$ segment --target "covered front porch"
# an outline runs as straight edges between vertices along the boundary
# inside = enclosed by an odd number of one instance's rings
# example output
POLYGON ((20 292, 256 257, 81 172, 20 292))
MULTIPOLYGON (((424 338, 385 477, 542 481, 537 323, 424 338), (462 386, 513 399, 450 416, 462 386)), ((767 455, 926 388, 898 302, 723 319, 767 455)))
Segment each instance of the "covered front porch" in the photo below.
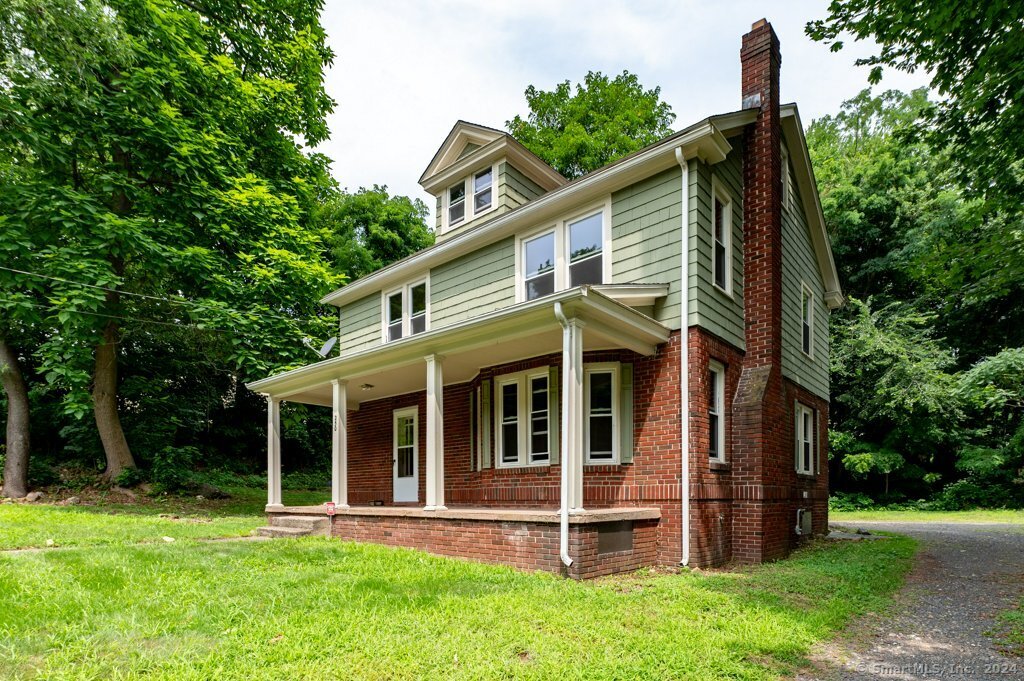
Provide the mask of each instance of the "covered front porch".
MULTIPOLYGON (((365 350, 340 356, 251 384, 249 388, 268 396, 268 516, 327 515, 326 506, 291 507, 281 504, 280 404, 285 400, 332 408, 332 534, 339 537, 424 548, 433 552, 551 570, 570 563, 569 554, 597 553, 600 535, 603 553, 614 544, 611 534, 630 535, 627 563, 653 550, 654 530, 661 512, 655 507, 587 508, 584 499, 584 352, 623 351, 650 358, 669 337, 669 329, 605 293, 581 287, 365 350), (560 456, 545 467, 543 483, 522 484, 522 494, 511 488, 482 503, 466 503, 466 487, 479 480, 481 471, 451 465, 474 457, 471 442, 491 436, 492 423, 471 413, 480 403, 463 400, 465 389, 488 367, 507 365, 546 355, 560 358, 559 369, 551 374, 559 407, 551 412, 551 426, 560 456), (392 493, 364 490, 369 477, 366 450, 374 446, 377 482, 383 474, 380 453, 390 451, 394 476, 392 493), (414 473, 417 490, 400 496, 401 473, 414 473), (558 495, 531 495, 531 484, 547 484, 558 495), (408 432, 400 432, 400 414, 409 414, 408 432), (414 448, 411 463, 406 458, 407 444, 414 448), (478 424, 483 432, 470 432, 470 422, 478 424), (473 548, 488 545, 492 556, 473 548), (446 474, 446 460, 455 476, 446 474), (425 474, 419 483, 419 462, 425 474)), ((534 480, 539 474, 536 466, 499 471, 507 479, 534 480)), ((637 297, 637 287, 630 287, 629 295, 637 297)), ((632 413, 620 417, 632 421, 632 413)))

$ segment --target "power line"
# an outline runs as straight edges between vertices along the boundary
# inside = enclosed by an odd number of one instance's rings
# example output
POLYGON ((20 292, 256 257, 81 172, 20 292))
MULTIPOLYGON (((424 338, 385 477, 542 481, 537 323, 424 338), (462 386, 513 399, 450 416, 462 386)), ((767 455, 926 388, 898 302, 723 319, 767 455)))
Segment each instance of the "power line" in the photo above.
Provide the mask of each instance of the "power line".
MULTIPOLYGON (((154 296, 115 289, 62 278, 35 272, 0 266, 0 270, 4 270, 15 273, 59 282, 103 291, 118 294, 181 305, 199 305, 198 303, 182 298, 173 298, 154 296)), ((257 314, 262 318, 273 318, 279 321, 289 323, 296 323, 298 320, 271 314, 246 312, 230 308, 221 308, 222 311, 242 315, 250 315, 257 314)))
MULTIPOLYGON (((231 330, 208 327, 201 327, 194 323, 188 323, 166 322, 158 320, 120 316, 81 310, 68 311, 73 314, 80 314, 116 320, 153 324, 178 328, 188 327, 203 331, 210 331, 222 333, 237 333, 231 330)), ((54 304, 42 304, 21 300, 5 299, 7 300, 0 299, 0 302, 12 304, 20 304, 29 305, 33 307, 60 311, 64 311, 62 307, 54 304)))

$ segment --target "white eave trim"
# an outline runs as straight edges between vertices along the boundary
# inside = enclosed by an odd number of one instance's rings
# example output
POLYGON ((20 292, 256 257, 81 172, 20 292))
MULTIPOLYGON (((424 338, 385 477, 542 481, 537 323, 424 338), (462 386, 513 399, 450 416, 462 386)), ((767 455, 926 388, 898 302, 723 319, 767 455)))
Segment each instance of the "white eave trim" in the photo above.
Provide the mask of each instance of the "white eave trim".
POLYGON ((798 110, 795 104, 787 104, 780 107, 781 122, 784 135, 789 139, 790 159, 796 171, 795 176, 799 186, 804 211, 808 221, 812 243, 825 287, 824 301, 830 309, 836 309, 843 306, 845 302, 826 227, 816 183, 798 110))
MULTIPOLYGON (((666 138, 647 148, 549 192, 520 207, 456 234, 445 240, 354 282, 323 297, 320 302, 338 306, 376 292, 404 280, 407 272, 427 269, 473 251, 487 244, 513 235, 517 230, 555 218, 573 206, 597 199, 651 175, 676 166, 675 149, 681 147, 686 158, 700 158, 711 164, 723 160, 731 147, 725 136, 711 121, 707 119, 666 138)), ((480 163, 480 157, 473 154, 474 163, 480 163)))
POLYGON ((645 355, 654 354, 658 345, 668 341, 670 330, 655 320, 587 286, 582 286, 476 317, 448 326, 309 365, 246 384, 250 391, 277 396, 294 393, 336 378, 370 372, 419 361, 426 355, 450 353, 492 343, 497 334, 504 332, 521 332, 532 327, 558 326, 552 307, 559 302, 567 316, 580 315, 599 333, 618 337, 623 346, 645 355))
POLYGON ((658 299, 666 297, 669 292, 669 284, 603 284, 599 285, 592 285, 592 290, 631 307, 644 307, 654 305, 658 299))

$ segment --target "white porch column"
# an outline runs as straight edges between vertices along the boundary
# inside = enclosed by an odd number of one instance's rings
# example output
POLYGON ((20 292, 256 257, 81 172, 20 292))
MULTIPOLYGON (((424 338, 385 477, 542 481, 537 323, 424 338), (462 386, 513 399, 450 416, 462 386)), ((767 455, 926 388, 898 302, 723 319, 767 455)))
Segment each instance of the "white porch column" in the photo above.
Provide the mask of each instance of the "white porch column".
POLYGON ((280 399, 268 396, 268 488, 267 506, 278 506, 282 505, 281 496, 281 452, 280 429, 280 399))
POLYGON ((438 355, 429 355, 425 357, 427 373, 426 378, 426 440, 426 504, 423 510, 445 510, 444 485, 443 407, 443 386, 442 357, 438 355))
POLYGON ((332 406, 333 415, 332 450, 332 500, 338 509, 349 509, 348 500, 347 469, 347 381, 335 379, 331 381, 333 397, 332 406))
POLYGON ((585 323, 581 320, 573 318, 567 320, 563 327, 563 375, 562 398, 562 427, 564 448, 562 464, 567 470, 567 501, 570 514, 583 511, 583 468, 585 443, 584 439, 583 358, 583 330, 585 323))

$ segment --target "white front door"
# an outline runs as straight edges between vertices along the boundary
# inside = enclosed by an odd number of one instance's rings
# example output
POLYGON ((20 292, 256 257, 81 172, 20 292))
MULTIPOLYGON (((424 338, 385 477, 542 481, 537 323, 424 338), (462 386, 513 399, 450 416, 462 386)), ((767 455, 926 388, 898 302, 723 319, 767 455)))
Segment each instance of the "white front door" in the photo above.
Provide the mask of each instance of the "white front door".
POLYGON ((418 502, 418 408, 395 410, 393 420, 393 485, 395 502, 418 502))

